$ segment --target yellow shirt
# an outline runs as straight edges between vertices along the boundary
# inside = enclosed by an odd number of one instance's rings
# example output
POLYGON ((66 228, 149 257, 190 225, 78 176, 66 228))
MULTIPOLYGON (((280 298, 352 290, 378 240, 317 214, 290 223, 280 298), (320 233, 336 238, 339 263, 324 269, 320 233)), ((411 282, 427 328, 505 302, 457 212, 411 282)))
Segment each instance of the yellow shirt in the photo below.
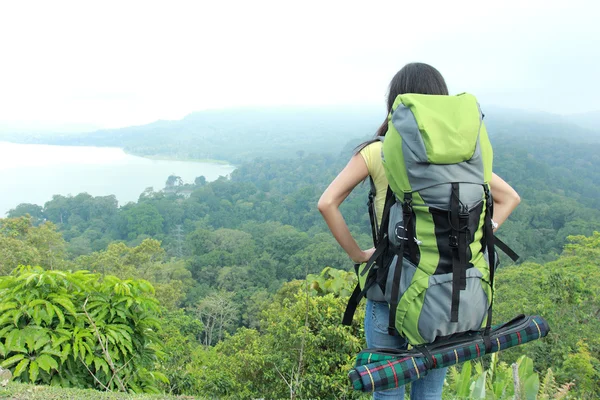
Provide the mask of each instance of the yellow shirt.
POLYGON ((359 152, 359 153, 363 158, 367 166, 368 171, 374 182, 376 190, 375 203, 375 207, 378 226, 380 226, 387 191, 388 183, 383 166, 381 153, 382 149, 382 141, 377 141, 368 145, 359 152))

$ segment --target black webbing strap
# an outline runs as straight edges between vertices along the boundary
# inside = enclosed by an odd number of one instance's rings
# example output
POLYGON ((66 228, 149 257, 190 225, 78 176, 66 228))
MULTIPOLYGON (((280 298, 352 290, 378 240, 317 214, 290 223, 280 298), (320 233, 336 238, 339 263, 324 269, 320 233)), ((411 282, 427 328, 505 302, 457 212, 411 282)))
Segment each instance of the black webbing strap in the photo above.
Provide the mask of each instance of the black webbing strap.
POLYGON ((352 322, 353 317, 360 302, 366 295, 368 291, 373 285, 377 283, 377 279, 374 277, 366 281, 364 289, 360 290, 360 286, 361 285, 357 284, 349 300, 345 311, 342 320, 342 325, 350 326, 352 322))
MULTIPOLYGON (((365 286, 361 291, 360 286, 358 282, 355 288, 349 299, 344 315, 342 319, 342 325, 350 326, 352 322, 353 317, 359 304, 362 299, 366 294, 373 284, 377 283, 377 280, 375 276, 369 276, 365 282, 365 286)), ((355 264, 354 267, 357 273, 360 264, 355 264)))
POLYGON ((425 361, 427 369, 428 370, 435 368, 435 364, 436 362, 434 357, 431 353, 427 347, 427 345, 419 345, 421 346, 416 346, 415 349, 419 351, 423 354, 425 361))
POLYGON ((375 247, 375 251, 368 261, 365 267, 361 273, 361 277, 367 274, 376 262, 381 260, 380 258, 382 257, 388 248, 389 244, 387 238, 386 228, 389 223, 389 218, 390 210, 395 201, 395 196, 388 185, 382 218, 382 222, 377 237, 380 239, 375 247))
MULTIPOLYGON (((389 186, 388 186, 382 219, 382 223, 379 229, 379 233, 377 237, 383 239, 378 241, 374 252, 363 269, 360 274, 362 276, 366 275, 368 276, 364 287, 361 291, 359 283, 355 288, 348 302, 342 321, 342 325, 351 325, 352 320, 359 303, 373 284, 379 283, 376 277, 367 275, 375 264, 377 260, 383 256, 388 248, 387 232, 385 232, 385 227, 389 222, 389 215, 391 206, 395 203, 395 197, 389 186)), ((358 274, 359 263, 355 267, 358 274)))
POLYGON ((382 216, 381 225, 379 228, 378 238, 382 238, 387 235, 386 229, 389 223, 389 216, 392 205, 396 202, 396 198, 393 192, 389 186, 388 186, 386 194, 386 200, 385 198, 384 208, 382 216))
POLYGON ((396 264, 392 281, 390 302, 389 305, 390 309, 388 325, 388 334, 395 335, 398 333, 395 327, 396 313, 399 300, 399 296, 400 282, 405 244, 409 245, 414 242, 414 233, 411 228, 412 220, 412 193, 405 193, 402 206, 403 212, 404 237, 400 238, 400 245, 397 253, 398 260, 396 264))
POLYGON ((460 254, 460 241, 459 236, 460 222, 459 213, 460 215, 459 188, 458 183, 452 183, 452 187, 450 205, 450 213, 449 217, 450 221, 451 233, 449 239, 449 244, 452 249, 452 274, 453 272, 452 286, 451 317, 450 322, 454 323, 458 321, 459 304, 460 300, 462 258, 460 254))
MULTIPOLYGON (((360 290, 360 284, 358 283, 349 299, 342 321, 342 325, 351 325, 352 320, 358 306, 363 297, 365 297, 369 289, 375 284, 379 284, 379 281, 376 275, 367 276, 364 288, 360 290)), ((375 263, 375 260, 383 254, 388 246, 384 244, 380 244, 375 251, 360 274, 362 276, 368 273, 375 263)), ((358 272, 358 263, 355 267, 358 272)))
POLYGON ((466 282, 467 256, 468 239, 467 235, 468 217, 468 213, 460 213, 459 216, 458 255, 459 255, 459 266, 460 290, 466 290, 466 282))
POLYGON ((368 197, 368 210, 370 219, 373 243, 376 248, 379 241, 378 238, 379 229, 376 216, 375 198, 376 194, 376 188, 373 179, 369 174, 370 185, 370 189, 368 197))
MULTIPOLYGON (((398 260, 395 267, 391 291, 391 300, 389 304, 390 312, 389 311, 388 334, 391 335, 396 335, 397 331, 395 327, 396 312, 397 306, 399 302, 399 291, 400 281, 402 266, 402 258, 398 256, 398 260)), ((400 253, 403 253, 405 240, 403 240, 400 245, 400 253)))
POLYGON ((519 255, 515 253, 512 249, 501 240, 497 237, 494 237, 494 242, 495 246, 505 253, 513 262, 515 262, 519 259, 519 255))
POLYGON ((388 247, 386 243, 380 243, 380 245, 376 247, 375 251, 367 262, 365 268, 361 271, 360 276, 364 276, 369 273, 372 267, 376 264, 376 260, 385 253, 385 252, 387 248, 388 247))
POLYGON ((352 322, 353 317, 360 302, 366 295, 371 286, 377 282, 376 279, 369 279, 365 284, 365 286, 362 291, 359 284, 357 284, 349 300, 345 311, 342 320, 342 325, 350 326, 352 322))
POLYGON ((354 315, 358 305, 361 299, 360 295, 361 293, 360 285, 358 283, 354 290, 349 299, 342 321, 342 325, 350 326, 354 315))
POLYGON ((486 353, 491 353, 491 348, 490 331, 492 320, 492 314, 494 295, 494 279, 496 263, 495 262, 495 239, 493 234, 492 215, 492 205, 493 201, 490 195, 488 184, 487 183, 484 187, 486 210, 484 222, 484 237, 487 248, 490 277, 490 290, 491 294, 490 305, 488 309, 486 326, 483 333, 483 337, 486 353))
POLYGON ((415 241, 416 235, 413 229, 413 222, 412 193, 404 193, 403 214, 403 223, 405 231, 406 239, 405 241, 408 248, 409 258, 412 263, 416 265, 418 264, 417 255, 417 245, 415 241))

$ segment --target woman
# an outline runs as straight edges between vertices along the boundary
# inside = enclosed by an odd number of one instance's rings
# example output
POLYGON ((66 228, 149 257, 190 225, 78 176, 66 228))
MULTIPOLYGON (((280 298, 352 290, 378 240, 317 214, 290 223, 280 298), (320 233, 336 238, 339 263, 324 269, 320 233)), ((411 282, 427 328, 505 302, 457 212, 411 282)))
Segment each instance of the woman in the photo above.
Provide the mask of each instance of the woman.
MULTIPOLYGON (((377 220, 380 225, 388 184, 381 158, 381 141, 376 138, 359 146, 358 151, 325 191, 318 202, 318 207, 336 240, 355 263, 365 263, 374 252, 374 248, 363 250, 359 247, 349 230, 338 208, 356 186, 370 176, 373 180, 376 189, 375 204, 377 220)), ((414 93, 436 95, 448 95, 448 90, 442 75, 432 66, 421 63, 406 64, 395 76, 390 83, 387 101, 387 112, 389 113, 397 96, 401 94, 414 93)), ((406 348, 406 341, 401 337, 388 335, 389 305, 385 302, 378 302, 367 299, 365 329, 368 348, 406 348)), ((496 229, 504 222, 520 201, 518 194, 501 178, 493 174, 490 185, 494 203, 494 220, 496 229)), ((425 377, 412 383, 411 388, 411 399, 427 400, 440 399, 446 372, 446 368, 431 370, 425 377)), ((373 399, 404 399, 404 386, 396 389, 374 393, 373 399)), ((385 136, 388 126, 387 117, 377 132, 376 137, 385 136)))

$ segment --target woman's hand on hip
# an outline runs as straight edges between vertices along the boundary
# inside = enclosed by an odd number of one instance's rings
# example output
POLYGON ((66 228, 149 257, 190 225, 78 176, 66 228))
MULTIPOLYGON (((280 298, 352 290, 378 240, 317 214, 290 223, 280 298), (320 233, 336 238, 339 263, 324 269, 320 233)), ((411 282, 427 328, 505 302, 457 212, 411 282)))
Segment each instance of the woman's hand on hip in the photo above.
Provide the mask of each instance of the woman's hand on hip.
POLYGON ((353 259, 353 262, 360 264, 367 262, 371 257, 375 251, 374 247, 364 251, 361 251, 359 256, 355 259, 353 259))

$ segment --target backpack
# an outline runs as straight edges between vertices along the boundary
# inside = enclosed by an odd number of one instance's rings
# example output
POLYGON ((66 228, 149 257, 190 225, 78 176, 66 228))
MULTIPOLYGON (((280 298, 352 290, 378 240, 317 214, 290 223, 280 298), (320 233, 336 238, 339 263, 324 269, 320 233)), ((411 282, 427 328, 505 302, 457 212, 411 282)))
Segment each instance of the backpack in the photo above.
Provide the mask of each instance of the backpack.
POLYGON ((476 97, 467 93, 454 96, 405 94, 396 98, 388 118, 388 130, 383 140, 382 159, 389 185, 380 228, 375 223, 373 202, 373 184, 369 200, 369 209, 376 252, 366 264, 355 266, 360 281, 350 299, 343 322, 348 325, 361 298, 365 296, 374 300, 384 300, 390 305, 389 334, 404 336, 411 345, 418 346, 472 331, 481 331, 488 346, 492 314, 494 272, 497 266, 496 245, 515 260, 519 257, 493 235, 493 203, 489 187, 492 176, 492 148, 476 97))

